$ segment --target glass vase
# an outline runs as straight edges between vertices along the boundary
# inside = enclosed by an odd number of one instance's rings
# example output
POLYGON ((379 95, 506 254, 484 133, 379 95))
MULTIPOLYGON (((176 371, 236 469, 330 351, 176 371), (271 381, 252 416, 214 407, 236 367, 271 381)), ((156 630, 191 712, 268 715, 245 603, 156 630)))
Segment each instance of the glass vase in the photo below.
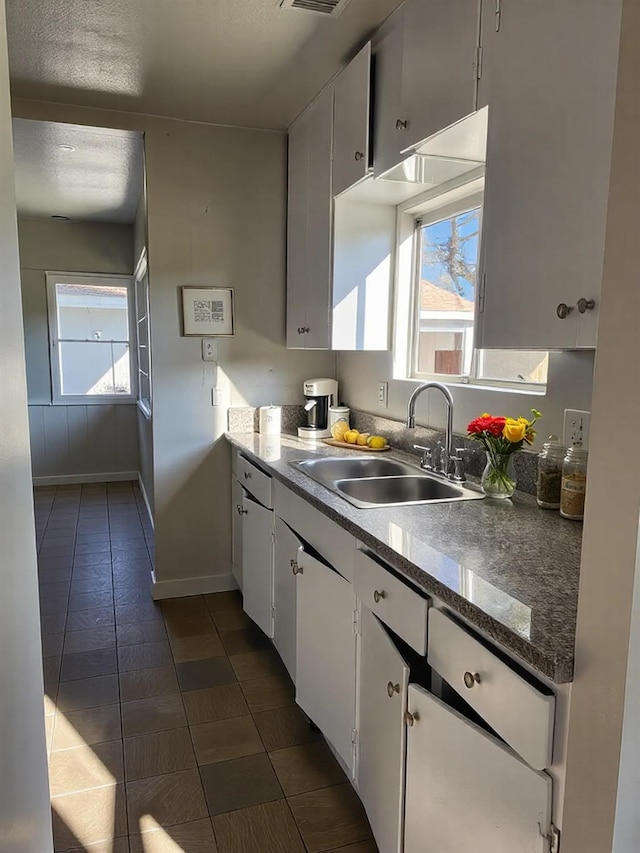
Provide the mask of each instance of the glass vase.
POLYGON ((516 486, 516 477, 514 463, 514 454, 498 454, 487 452, 486 456, 487 460, 481 479, 481 483, 483 490, 488 497, 500 499, 510 498, 514 493, 516 486))

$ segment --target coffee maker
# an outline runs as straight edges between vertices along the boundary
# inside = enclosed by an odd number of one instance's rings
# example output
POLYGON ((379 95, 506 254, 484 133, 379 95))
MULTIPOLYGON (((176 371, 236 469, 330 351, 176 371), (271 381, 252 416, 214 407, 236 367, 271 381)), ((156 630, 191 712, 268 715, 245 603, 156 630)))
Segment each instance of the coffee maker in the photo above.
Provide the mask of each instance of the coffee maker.
POLYGON ((329 426, 329 406, 338 404, 338 384, 336 380, 324 378, 306 380, 303 384, 303 391, 305 398, 305 408, 307 420, 306 425, 298 428, 298 436, 307 439, 319 439, 332 437, 329 426))

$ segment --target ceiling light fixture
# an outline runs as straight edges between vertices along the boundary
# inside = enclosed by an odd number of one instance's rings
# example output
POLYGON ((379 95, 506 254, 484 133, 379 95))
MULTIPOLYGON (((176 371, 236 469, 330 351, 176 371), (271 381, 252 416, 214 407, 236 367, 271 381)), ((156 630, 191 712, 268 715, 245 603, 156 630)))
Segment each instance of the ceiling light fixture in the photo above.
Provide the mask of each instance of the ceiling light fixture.
POLYGON ((65 152, 73 152, 76 150, 74 146, 67 144, 60 144, 59 146, 58 144, 58 149, 65 152))

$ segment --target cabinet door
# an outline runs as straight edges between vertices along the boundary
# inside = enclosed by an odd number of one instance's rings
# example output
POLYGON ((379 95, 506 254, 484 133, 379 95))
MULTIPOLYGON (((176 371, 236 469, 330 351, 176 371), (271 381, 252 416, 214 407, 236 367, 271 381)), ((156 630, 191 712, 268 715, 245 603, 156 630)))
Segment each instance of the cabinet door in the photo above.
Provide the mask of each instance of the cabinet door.
POLYGON ((371 43, 369 42, 340 74, 335 83, 334 120, 333 189, 334 197, 342 192, 355 184, 367 174, 369 165, 370 86, 371 78, 371 43))
POLYGON ((243 501, 245 493, 240 481, 233 477, 232 482, 232 574, 241 591, 243 587, 242 566, 242 521, 244 513, 243 501))
POLYGON ((304 346, 305 339, 303 330, 306 326, 306 298, 309 270, 307 258, 308 208, 309 154, 308 147, 308 119, 305 113, 289 131, 288 148, 288 208, 287 231, 287 301, 286 340, 288 348, 299 348, 304 346))
POLYGON ((245 611, 267 636, 273 637, 273 512, 260 504, 245 493, 243 500, 244 513, 242 526, 243 542, 243 605, 245 611))
POLYGON ((309 172, 307 206, 307 257, 308 279, 306 295, 306 327, 309 331, 304 334, 304 347, 308 349, 330 349, 330 312, 331 290, 333 214, 332 173, 333 87, 324 91, 308 112, 309 172))
POLYGON ((374 62, 374 176, 379 176, 405 159, 399 152, 406 147, 404 131, 397 123, 402 121, 402 99, 403 41, 404 36, 403 19, 403 8, 395 16, 393 28, 376 47, 374 62))
POLYGON ((532 3, 503 0, 497 33, 494 14, 483 15, 483 64, 480 100, 489 102, 488 139, 481 264, 484 274, 484 310, 479 314, 478 346, 486 348, 569 348, 594 346, 603 262, 620 22, 619 5, 595 0, 536 0, 532 3), (581 316, 575 306, 579 298, 596 299, 596 309, 581 316), (555 310, 563 302, 573 309, 565 319, 559 319, 555 310), (593 57, 598 55, 598 73, 593 74, 593 57))
POLYGON ((359 678, 359 699, 357 787, 366 811, 379 849, 388 853, 402 853, 402 843, 406 733, 404 714, 406 709, 409 668, 383 626, 368 608, 362 606, 359 678))
POLYGON ((403 147, 414 145, 451 125, 475 111, 477 90, 477 73, 476 64, 479 36, 480 0, 407 0, 404 11, 404 30, 402 84, 402 120, 408 122, 403 134, 403 147))
POLYGON ((349 768, 353 768, 353 748, 356 642, 354 623, 356 603, 352 585, 334 570, 300 548, 298 554, 298 565, 301 570, 296 579, 296 701, 334 747, 349 768))
POLYGON ((543 837, 550 831, 552 778, 530 768, 505 746, 420 687, 409 685, 408 710, 415 720, 408 728, 405 823, 405 853, 477 853, 484 850, 493 853, 548 853, 548 841, 543 837))
POLYGON ((297 567, 298 550, 301 545, 300 540, 286 524, 276 516, 275 522, 274 569, 274 632, 273 639, 275 647, 284 663, 293 681, 296 681, 296 576, 293 569, 297 567))

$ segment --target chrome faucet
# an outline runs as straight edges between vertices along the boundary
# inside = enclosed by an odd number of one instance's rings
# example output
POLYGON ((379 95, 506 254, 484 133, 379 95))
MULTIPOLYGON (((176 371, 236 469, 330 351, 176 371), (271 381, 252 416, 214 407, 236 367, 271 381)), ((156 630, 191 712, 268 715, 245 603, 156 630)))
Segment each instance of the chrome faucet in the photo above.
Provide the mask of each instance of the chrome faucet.
POLYGON ((453 423, 453 399, 449 389, 443 384, 436 381, 423 383, 414 390, 409 399, 407 409, 406 428, 415 429, 415 408, 418 397, 425 391, 431 389, 439 390, 445 398, 447 409, 447 415, 445 439, 445 448, 441 449, 439 457, 435 465, 431 449, 418 445, 414 445, 414 449, 422 450, 423 455, 419 466, 429 471, 459 482, 465 481, 464 464, 461 454, 464 448, 454 448, 453 423), (450 471, 453 465, 453 472, 450 471))

